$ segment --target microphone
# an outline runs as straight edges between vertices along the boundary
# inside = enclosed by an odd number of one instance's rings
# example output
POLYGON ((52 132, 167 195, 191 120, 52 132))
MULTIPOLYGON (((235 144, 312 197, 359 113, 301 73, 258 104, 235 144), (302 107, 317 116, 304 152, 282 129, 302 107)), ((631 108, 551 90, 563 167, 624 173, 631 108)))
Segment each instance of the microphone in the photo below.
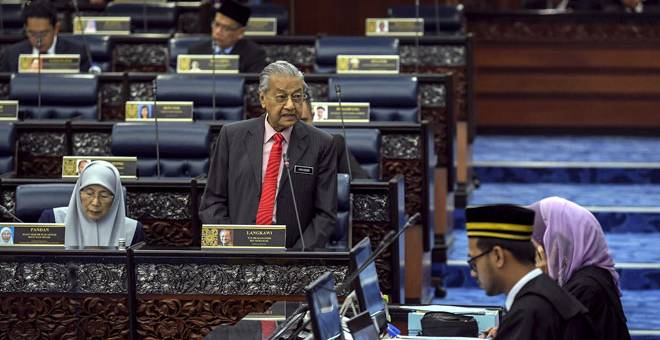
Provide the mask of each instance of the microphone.
POLYGON ((38 56, 38 87, 37 91, 38 96, 37 100, 38 100, 37 110, 37 114, 41 119, 42 93, 42 84, 41 74, 42 66, 41 47, 43 43, 43 39, 42 36, 38 36, 36 41, 38 56))
POLYGON ((153 93, 154 97, 153 102, 153 110, 152 110, 154 118, 155 124, 154 123, 155 129, 156 155, 157 175, 160 179, 161 174, 160 167, 160 157, 159 140, 159 136, 158 115, 159 115, 157 107, 157 77, 153 81, 153 93))
POLYGON ((212 105, 213 117, 214 121, 217 121, 216 102, 216 62, 215 43, 213 39, 211 39, 212 62, 212 105))
POLYGON ((422 215, 418 212, 409 218, 403 227, 396 233, 392 230, 384 236, 376 250, 365 261, 361 267, 360 267, 341 283, 337 288, 337 295, 344 295, 350 291, 350 288, 353 282, 361 272, 365 270, 367 266, 371 264, 394 240, 398 239, 401 234, 418 220, 422 215))
MULTIPOLYGON (((419 74, 419 34, 420 36, 419 27, 419 19, 420 21, 419 12, 419 0, 415 0, 415 74, 419 74)), ((423 25, 422 28, 423 30, 423 25)))
POLYGON ((287 172, 287 176, 289 177, 289 184, 293 200, 294 210, 296 217, 298 229, 302 245, 302 251, 304 252, 306 248, 303 234, 301 225, 299 211, 297 206, 297 202, 293 185, 293 179, 290 172, 290 167, 288 155, 285 151, 283 154, 283 162, 287 172))
POLYGON ((1 205, 0 206, 0 213, 8 215, 13 218, 16 222, 25 223, 14 214, 5 207, 1 205))
POLYGON ((81 27, 81 36, 83 41, 83 45, 85 50, 85 53, 89 62, 90 66, 88 70, 89 73, 98 74, 102 71, 99 66, 93 65, 93 61, 91 53, 85 34, 85 28, 83 27, 83 23, 79 9, 77 0, 72 0, 72 4, 74 8, 75 14, 81 27))
POLYGON ((349 176, 349 183, 353 179, 350 159, 348 145, 348 141, 346 135, 346 131, 342 106, 341 95, 341 89, 340 84, 335 84, 335 91, 338 101, 342 132, 344 140, 344 148, 345 156, 347 164, 349 176))

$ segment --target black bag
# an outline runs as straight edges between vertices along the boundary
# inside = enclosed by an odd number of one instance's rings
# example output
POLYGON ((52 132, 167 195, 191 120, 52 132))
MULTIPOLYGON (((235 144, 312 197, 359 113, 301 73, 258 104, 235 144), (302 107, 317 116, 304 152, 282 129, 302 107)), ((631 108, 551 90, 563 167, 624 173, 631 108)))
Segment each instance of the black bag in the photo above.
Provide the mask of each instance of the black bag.
POLYGON ((455 314, 447 312, 426 312, 421 320, 421 325, 422 331, 421 336, 447 336, 470 337, 478 337, 478 326, 476 321, 473 316, 455 314))

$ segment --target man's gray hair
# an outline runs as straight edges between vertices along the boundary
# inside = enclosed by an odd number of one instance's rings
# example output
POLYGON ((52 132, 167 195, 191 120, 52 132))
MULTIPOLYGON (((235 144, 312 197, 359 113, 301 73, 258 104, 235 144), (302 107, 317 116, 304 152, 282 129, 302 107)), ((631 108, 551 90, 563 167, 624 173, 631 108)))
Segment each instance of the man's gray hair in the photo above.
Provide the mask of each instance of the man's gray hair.
POLYGON ((269 87, 269 82, 270 76, 288 76, 297 77, 304 81, 304 76, 302 72, 295 66, 286 61, 278 60, 266 66, 262 71, 259 76, 259 92, 264 93, 268 91, 269 87))

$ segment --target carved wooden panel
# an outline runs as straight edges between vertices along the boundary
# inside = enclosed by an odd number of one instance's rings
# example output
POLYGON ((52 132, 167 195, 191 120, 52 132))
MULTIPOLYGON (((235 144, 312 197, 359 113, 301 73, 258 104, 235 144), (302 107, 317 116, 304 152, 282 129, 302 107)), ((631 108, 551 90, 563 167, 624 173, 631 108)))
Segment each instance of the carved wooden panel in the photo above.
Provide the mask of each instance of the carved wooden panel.
POLYGON ((148 220, 143 222, 143 228, 146 243, 150 246, 174 247, 183 246, 193 246, 193 233, 191 221, 168 221, 148 220))

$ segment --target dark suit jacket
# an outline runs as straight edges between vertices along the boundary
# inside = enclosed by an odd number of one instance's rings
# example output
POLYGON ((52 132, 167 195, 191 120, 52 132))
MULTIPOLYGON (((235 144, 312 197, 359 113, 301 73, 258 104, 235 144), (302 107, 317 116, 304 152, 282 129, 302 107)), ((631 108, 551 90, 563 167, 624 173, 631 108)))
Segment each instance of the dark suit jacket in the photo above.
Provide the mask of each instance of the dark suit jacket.
MULTIPOLYGON (((223 126, 212 157, 206 189, 203 195, 199 213, 202 222, 206 224, 255 224, 261 190, 263 138, 265 129, 264 122, 266 115, 257 118, 233 123, 223 126)), ((290 169, 306 247, 308 249, 324 247, 336 225, 337 194, 336 153, 331 135, 305 123, 299 122, 294 125, 288 150, 290 169), (313 167, 313 174, 305 174, 295 170, 296 166, 313 167)), ((301 248, 299 234, 287 172, 282 168, 283 173, 279 185, 277 197, 276 223, 286 225, 286 244, 288 248, 301 248)))
POLYGON ((352 175, 352 179, 370 179, 369 174, 364 170, 356 159, 350 151, 350 149, 348 153, 348 160, 347 162, 346 152, 345 141, 342 135, 333 135, 333 143, 335 144, 335 148, 337 152, 337 173, 349 173, 348 168, 349 160, 352 175))
MULTIPOLYGON (((264 49, 260 46, 247 38, 243 38, 236 43, 233 48, 231 54, 235 54, 239 55, 239 73, 260 73, 266 65, 266 54, 264 49)), ((212 45, 210 41, 204 41, 197 44, 190 46, 188 50, 188 54, 213 54, 212 45)))
MULTIPOLYGON (((27 39, 10 46, 5 49, 0 67, 0 72, 18 72, 18 59, 20 54, 32 54, 32 46, 27 39)), ((83 46, 58 37, 55 49, 56 54, 80 54, 80 70, 85 73, 89 70, 90 64, 83 46)))

